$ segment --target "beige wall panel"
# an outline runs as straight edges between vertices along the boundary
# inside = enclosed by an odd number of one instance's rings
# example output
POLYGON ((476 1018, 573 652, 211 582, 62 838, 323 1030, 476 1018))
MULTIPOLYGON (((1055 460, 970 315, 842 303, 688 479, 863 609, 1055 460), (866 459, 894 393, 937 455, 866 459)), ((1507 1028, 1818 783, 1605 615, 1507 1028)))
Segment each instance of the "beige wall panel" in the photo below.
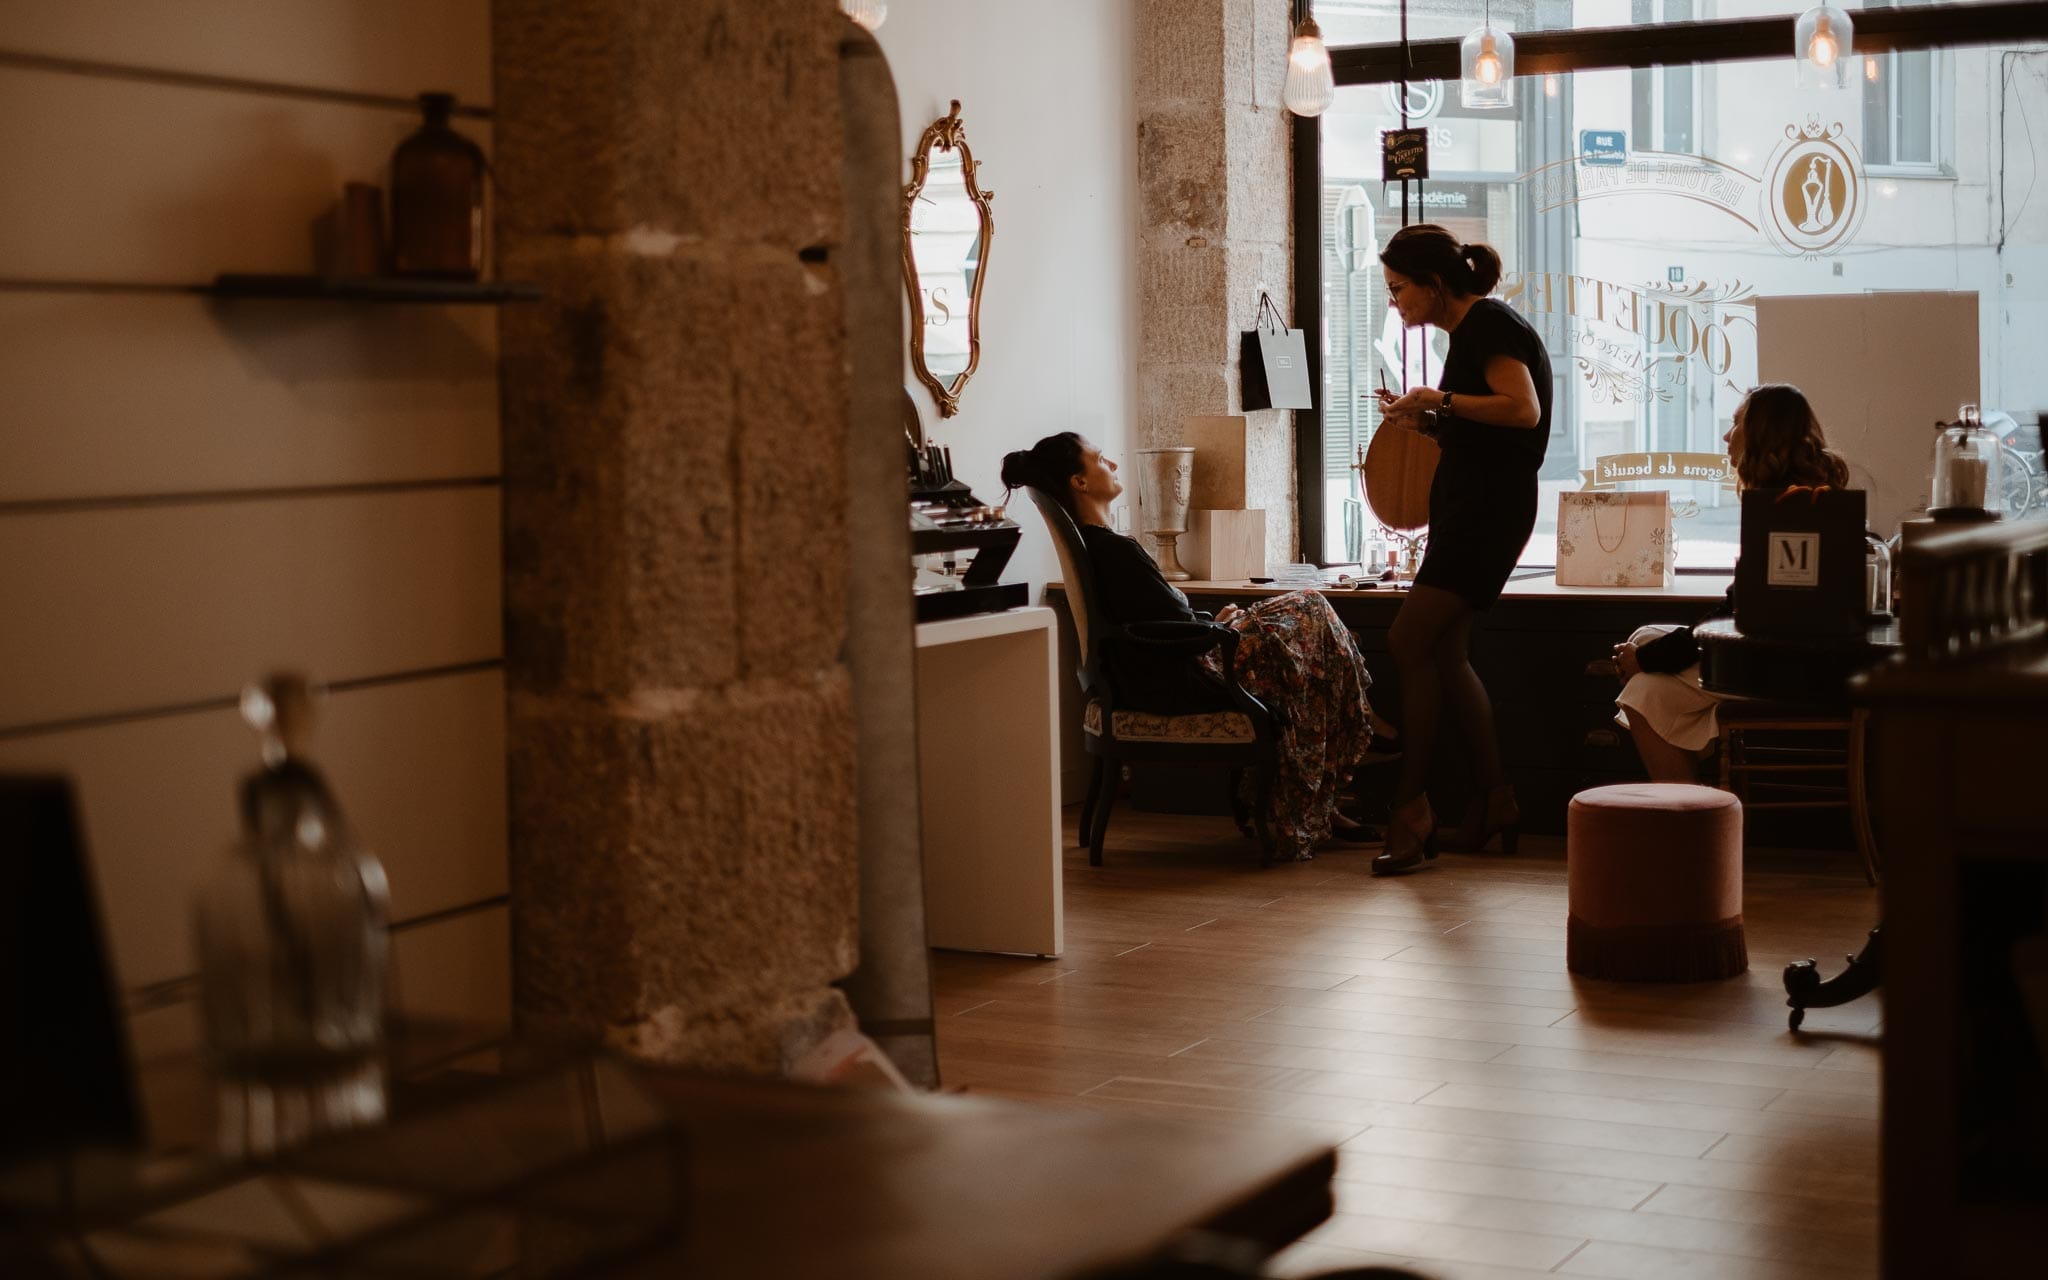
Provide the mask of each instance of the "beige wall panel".
POLYGON ((28 500, 320 485, 495 475, 499 468, 495 310, 487 308, 246 303, 224 305, 182 296, 0 293, 0 384, 7 404, 0 418, 0 503, 28 500), (120 376, 107 376, 110 356, 119 352, 120 376))
MULTIPOLYGON (((222 271, 305 272, 314 267, 312 225, 338 201, 346 180, 386 183, 390 151, 416 124, 406 113, 385 109, 0 67, 0 254, 0 276, 156 283, 205 282, 222 271)), ((488 148, 488 125, 465 120, 461 131, 488 148)))
MULTIPOLYGON (((0 770, 62 771, 74 780, 108 937, 124 989, 193 973, 188 924, 193 891, 220 866, 237 831, 238 781, 256 765, 255 737, 229 709, 0 741, 0 770)), ((312 751, 361 838, 379 858, 390 880, 393 918, 400 921, 498 896, 506 891, 503 687, 499 672, 486 671, 343 692, 321 700, 312 751)))
POLYGON ((393 934, 393 957, 396 968, 398 1010, 415 1017, 431 1016, 503 1026, 511 1019, 509 910, 499 906, 393 934))
POLYGON ((0 729, 230 696, 260 672, 285 665, 333 682, 496 658, 500 653, 499 493, 494 486, 0 516, 0 597, 9 612, 0 632, 0 729))
POLYGON ((1810 398, 1830 445, 1850 460, 1853 486, 1865 488, 1868 523, 1883 538, 1897 532, 1900 522, 1924 514, 1931 492, 1934 422, 1953 420, 1961 404, 1980 400, 1979 299, 1974 292, 1900 292, 1756 299, 1760 383, 1792 382, 1810 398))
POLYGON ((149 0, 7 0, 0 45, 20 52, 324 88, 409 96, 426 89, 446 89, 473 103, 488 104, 490 88, 489 0, 149 0))

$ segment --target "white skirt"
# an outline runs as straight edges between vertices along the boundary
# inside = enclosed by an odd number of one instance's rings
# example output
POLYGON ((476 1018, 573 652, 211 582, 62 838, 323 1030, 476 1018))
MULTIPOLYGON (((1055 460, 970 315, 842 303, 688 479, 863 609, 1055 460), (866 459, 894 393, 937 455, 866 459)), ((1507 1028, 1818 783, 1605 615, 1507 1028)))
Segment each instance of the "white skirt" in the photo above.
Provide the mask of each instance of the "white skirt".
MULTIPOLYGON (((1703 752, 1718 739, 1717 706, 1726 696, 1707 691, 1702 687, 1699 666, 1695 664, 1677 673, 1642 672, 1630 678, 1618 696, 1616 721, 1624 727, 1631 727, 1631 717, 1641 717, 1643 723, 1665 741, 1686 751, 1703 752)), ((1676 628, 1666 626, 1639 627, 1629 640, 1640 646, 1676 628)))

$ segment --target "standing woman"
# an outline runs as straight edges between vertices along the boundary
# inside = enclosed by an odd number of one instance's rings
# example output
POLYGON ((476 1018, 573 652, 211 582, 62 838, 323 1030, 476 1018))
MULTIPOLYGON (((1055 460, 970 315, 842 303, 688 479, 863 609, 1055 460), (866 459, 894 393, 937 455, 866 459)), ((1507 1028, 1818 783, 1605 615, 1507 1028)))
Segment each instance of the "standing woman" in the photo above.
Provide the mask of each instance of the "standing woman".
POLYGON ((1376 875, 1408 870, 1435 851, 1436 825, 1424 787, 1444 710, 1453 715, 1470 749, 1484 803, 1445 842, 1448 847, 1476 851, 1498 832, 1506 852, 1514 851, 1519 814, 1513 790, 1505 780, 1489 698, 1468 659, 1472 617, 1495 602, 1535 526, 1540 469, 1550 432, 1552 389, 1551 363, 1540 337, 1520 315, 1489 295, 1501 279, 1501 257, 1488 244, 1461 244, 1441 226, 1422 224, 1402 228, 1380 254, 1391 302, 1406 327, 1433 325, 1449 334, 1449 348, 1438 387, 1381 394, 1385 426, 1432 431, 1443 451, 1430 492, 1427 550, 1413 587, 1395 620, 1389 639, 1401 678, 1405 754, 1385 851, 1373 862, 1376 875))

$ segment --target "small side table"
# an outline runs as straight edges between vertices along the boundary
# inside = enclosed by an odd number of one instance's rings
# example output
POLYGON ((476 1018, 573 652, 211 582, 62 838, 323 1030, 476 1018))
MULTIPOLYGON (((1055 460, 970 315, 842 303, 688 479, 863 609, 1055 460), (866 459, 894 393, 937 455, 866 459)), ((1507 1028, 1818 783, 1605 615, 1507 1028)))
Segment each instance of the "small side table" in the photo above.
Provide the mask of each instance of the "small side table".
MULTIPOLYGON (((1716 618, 1694 629, 1700 650, 1702 684, 1708 691, 1837 711, 1849 721, 1847 775, 1849 815, 1866 867, 1878 866, 1874 834, 1869 823, 1865 757, 1866 716, 1862 708, 1850 705, 1849 680, 1895 657, 1902 647, 1898 621, 1890 617, 1872 624, 1862 637, 1781 637, 1745 635, 1730 618, 1716 618)), ((1788 964, 1784 973, 1791 1030, 1800 1028, 1807 1008, 1835 1007, 1875 991, 1883 976, 1881 926, 1872 928, 1861 951, 1848 958, 1846 968, 1832 979, 1823 980, 1813 959, 1788 964)))

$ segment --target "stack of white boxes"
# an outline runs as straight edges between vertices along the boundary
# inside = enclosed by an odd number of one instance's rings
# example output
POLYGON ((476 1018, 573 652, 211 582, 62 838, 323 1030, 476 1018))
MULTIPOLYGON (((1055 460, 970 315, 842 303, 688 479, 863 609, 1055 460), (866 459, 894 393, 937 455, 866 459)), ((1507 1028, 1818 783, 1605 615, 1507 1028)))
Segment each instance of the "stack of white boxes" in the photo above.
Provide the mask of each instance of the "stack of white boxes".
POLYGON ((1237 582, 1266 573, 1266 513, 1261 509, 1247 509, 1247 422, 1243 415, 1189 417, 1183 420, 1183 442, 1195 449, 1188 528, 1177 543, 1180 562, 1198 580, 1237 582))

